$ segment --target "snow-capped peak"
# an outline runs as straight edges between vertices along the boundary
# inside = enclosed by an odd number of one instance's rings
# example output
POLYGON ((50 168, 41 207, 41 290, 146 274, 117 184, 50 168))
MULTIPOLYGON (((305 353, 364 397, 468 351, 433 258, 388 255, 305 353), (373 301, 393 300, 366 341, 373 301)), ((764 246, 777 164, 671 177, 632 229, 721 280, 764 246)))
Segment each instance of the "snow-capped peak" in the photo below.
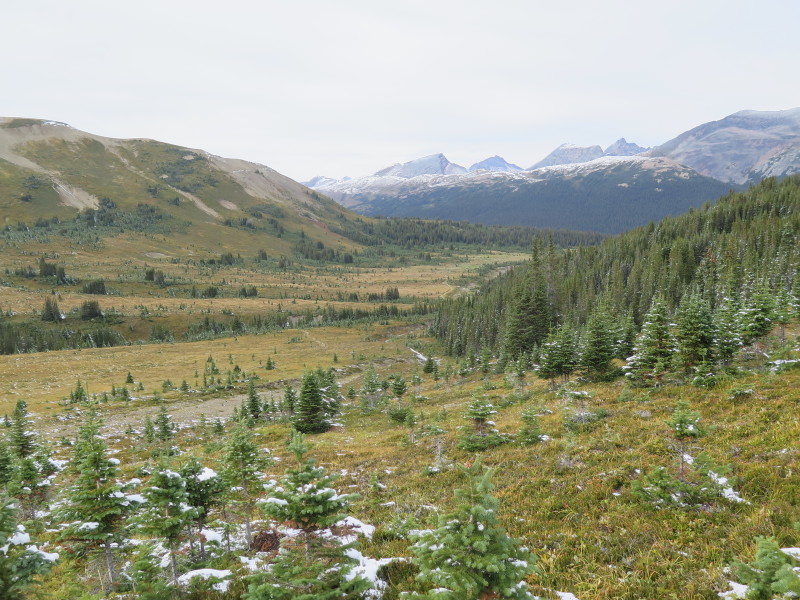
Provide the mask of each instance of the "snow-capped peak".
POLYGON ((500 172, 521 171, 522 169, 515 164, 509 163, 504 159, 496 154, 495 156, 487 158, 470 166, 468 170, 470 172, 481 170, 500 172))
POLYGON ((407 179, 423 175, 434 175, 457 174, 466 173, 467 169, 459 165, 450 162, 443 154, 439 153, 410 161, 402 164, 398 163, 374 173, 375 176, 392 176, 407 179))

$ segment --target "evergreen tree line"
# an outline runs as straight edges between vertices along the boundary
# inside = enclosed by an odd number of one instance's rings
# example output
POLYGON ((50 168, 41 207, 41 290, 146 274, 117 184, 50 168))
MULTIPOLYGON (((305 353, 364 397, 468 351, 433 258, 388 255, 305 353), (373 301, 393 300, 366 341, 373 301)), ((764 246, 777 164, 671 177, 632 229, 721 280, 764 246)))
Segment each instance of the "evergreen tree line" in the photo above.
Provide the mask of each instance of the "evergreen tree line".
POLYGON ((800 177, 794 176, 780 181, 769 179, 743 193, 732 193, 713 204, 606 240, 599 245, 564 249, 534 241, 532 261, 495 279, 473 295, 443 301, 432 328, 449 353, 458 356, 478 353, 484 348, 512 359, 543 344, 553 328, 570 325, 587 327, 598 307, 603 305, 618 329, 630 326, 640 330, 657 296, 669 314, 673 314, 686 294, 696 295, 714 312, 727 302, 752 311, 759 294, 770 294, 775 298, 800 295, 800 243, 800 177))
POLYGON ((450 220, 433 220, 394 217, 365 220, 360 218, 354 223, 331 229, 365 246, 372 246, 392 244, 411 249, 456 244, 463 244, 498 249, 526 249, 530 247, 534 239, 552 239, 554 244, 560 247, 569 247, 579 245, 590 245, 598 243, 607 236, 599 233, 558 229, 543 229, 531 227, 486 225, 450 220))

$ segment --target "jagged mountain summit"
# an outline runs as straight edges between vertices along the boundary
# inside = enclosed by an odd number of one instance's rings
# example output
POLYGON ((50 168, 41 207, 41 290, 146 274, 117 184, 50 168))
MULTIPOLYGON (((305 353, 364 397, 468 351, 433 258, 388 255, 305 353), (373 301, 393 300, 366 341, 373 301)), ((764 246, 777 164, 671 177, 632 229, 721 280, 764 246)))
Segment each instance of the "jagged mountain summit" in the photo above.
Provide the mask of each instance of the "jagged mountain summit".
POLYGON ((528 170, 534 170, 539 168, 557 165, 561 165, 583 163, 591 161, 601 157, 605 154, 599 145, 587 146, 579 146, 572 144, 562 144, 541 160, 531 166, 528 170))
POLYGON ((740 184, 753 183, 770 176, 781 176, 800 172, 800 108, 779 111, 759 111, 747 110, 738 112, 719 120, 700 125, 651 150, 652 156, 664 156, 691 167, 699 173, 726 182, 740 184))
POLYGON ((467 173, 467 169, 448 160, 443 154, 439 153, 410 161, 402 164, 398 163, 377 172, 374 175, 378 177, 387 176, 407 179, 423 175, 446 175, 467 173))
POLYGON ((627 142, 624 136, 606 148, 604 152, 604 156, 632 156, 640 154, 647 151, 648 149, 631 142, 627 142))
POLYGON ((515 164, 507 162, 505 159, 499 156, 495 155, 474 164, 469 167, 469 172, 482 170, 496 172, 511 172, 520 171, 523 169, 515 164))

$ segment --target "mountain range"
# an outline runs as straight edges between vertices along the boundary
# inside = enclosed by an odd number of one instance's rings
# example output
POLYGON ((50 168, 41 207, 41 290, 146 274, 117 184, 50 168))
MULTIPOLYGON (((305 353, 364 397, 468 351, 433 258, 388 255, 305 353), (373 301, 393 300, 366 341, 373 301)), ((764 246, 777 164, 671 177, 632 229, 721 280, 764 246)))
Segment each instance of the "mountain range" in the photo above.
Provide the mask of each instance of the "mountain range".
POLYGON ((456 219, 488 224, 519 224, 543 227, 579 229, 616 233, 696 207, 723 194, 771 176, 780 177, 800 172, 800 108, 781 111, 742 111, 692 129, 651 150, 621 139, 606 148, 564 144, 524 171, 497 155, 466 168, 452 163, 441 153, 382 169, 370 176, 337 180, 320 176, 305 184, 361 214, 456 219))

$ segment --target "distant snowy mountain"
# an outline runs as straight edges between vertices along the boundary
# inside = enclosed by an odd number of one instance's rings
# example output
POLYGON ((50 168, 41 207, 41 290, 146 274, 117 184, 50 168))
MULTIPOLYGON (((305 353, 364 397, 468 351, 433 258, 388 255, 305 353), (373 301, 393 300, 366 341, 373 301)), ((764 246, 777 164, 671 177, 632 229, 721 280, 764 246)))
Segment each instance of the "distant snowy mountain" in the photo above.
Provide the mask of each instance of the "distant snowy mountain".
POLYGON ((642 147, 635 143, 628 143, 625 138, 621 138, 605 149, 604 154, 606 156, 632 156, 640 154, 648 150, 648 148, 642 147))
POLYGON ((504 172, 521 171, 522 169, 518 166, 508 162, 500 156, 495 155, 495 156, 485 159, 470 166, 468 170, 470 172, 482 170, 497 172, 504 172))
POLYGON ((584 147, 571 144, 562 144, 543 159, 531 166, 528 170, 533 170, 538 168, 556 165, 574 164, 588 162, 604 156, 602 148, 598 145, 584 147))
POLYGON ((780 176, 800 172, 800 108, 780 111, 741 111, 721 119, 698 126, 651 150, 652 156, 664 156, 691 167, 700 173, 722 181, 743 184, 757 181, 768 176, 780 176))
POLYGON ((440 153, 413 160, 402 164, 398 163, 374 173, 375 176, 388 176, 404 178, 404 179, 416 177, 422 175, 445 175, 466 173, 467 169, 459 165, 450 162, 444 155, 440 153))

